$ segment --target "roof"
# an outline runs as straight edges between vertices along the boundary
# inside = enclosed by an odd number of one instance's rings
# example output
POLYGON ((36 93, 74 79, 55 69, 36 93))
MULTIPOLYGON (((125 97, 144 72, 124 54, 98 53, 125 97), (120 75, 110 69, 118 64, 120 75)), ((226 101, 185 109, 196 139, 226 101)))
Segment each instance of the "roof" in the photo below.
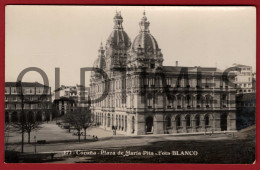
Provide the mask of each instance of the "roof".
POLYGON ((234 64, 234 67, 252 67, 250 66, 239 64, 234 64))
POLYGON ((210 72, 220 72, 222 71, 214 67, 190 67, 174 66, 163 66, 163 70, 166 72, 179 72, 182 70, 180 69, 186 68, 189 70, 187 71, 193 72, 197 72, 198 68, 200 68, 202 73, 203 71, 210 72))
MULTIPOLYGON (((46 86, 42 84, 37 82, 22 82, 22 87, 43 87, 46 86)), ((5 82, 5 87, 17 87, 17 82, 5 82)), ((49 87, 48 85, 47 87, 49 87)))

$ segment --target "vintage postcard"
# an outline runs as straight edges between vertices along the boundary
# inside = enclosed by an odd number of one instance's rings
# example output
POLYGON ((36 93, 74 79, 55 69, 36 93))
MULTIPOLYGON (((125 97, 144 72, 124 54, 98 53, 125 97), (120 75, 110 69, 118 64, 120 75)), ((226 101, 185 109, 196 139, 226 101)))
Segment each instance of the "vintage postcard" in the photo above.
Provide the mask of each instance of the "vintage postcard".
POLYGON ((5 10, 5 146, 5 163, 159 163, 234 164, 253 164, 255 160, 256 117, 256 8, 252 6, 108 6, 6 5, 5 10))

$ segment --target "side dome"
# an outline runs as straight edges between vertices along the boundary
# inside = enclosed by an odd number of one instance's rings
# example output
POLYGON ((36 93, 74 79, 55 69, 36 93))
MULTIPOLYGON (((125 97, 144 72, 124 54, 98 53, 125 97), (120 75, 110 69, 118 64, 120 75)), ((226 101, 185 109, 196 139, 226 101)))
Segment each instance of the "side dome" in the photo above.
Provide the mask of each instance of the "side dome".
POLYGON ((114 18, 114 29, 110 35, 107 40, 107 46, 112 46, 114 48, 118 48, 129 49, 131 45, 131 41, 129 37, 125 31, 123 29, 122 22, 123 24, 123 19, 120 12, 116 12, 116 14, 114 18))
POLYGON ((103 69, 105 66, 105 56, 104 55, 105 51, 103 47, 102 42, 101 45, 98 51, 98 57, 94 62, 93 66, 94 68, 98 68, 103 69))
POLYGON ((147 21, 147 17, 145 15, 145 11, 141 20, 140 23, 139 21, 140 31, 139 33, 134 40, 131 48, 133 51, 137 51, 139 49, 143 49, 144 52, 155 52, 159 50, 160 50, 158 44, 156 40, 151 34, 149 30, 149 27, 150 23, 151 22, 147 21))
POLYGON ((94 62, 93 67, 96 68, 104 68, 105 66, 105 59, 102 57, 97 58, 94 62))

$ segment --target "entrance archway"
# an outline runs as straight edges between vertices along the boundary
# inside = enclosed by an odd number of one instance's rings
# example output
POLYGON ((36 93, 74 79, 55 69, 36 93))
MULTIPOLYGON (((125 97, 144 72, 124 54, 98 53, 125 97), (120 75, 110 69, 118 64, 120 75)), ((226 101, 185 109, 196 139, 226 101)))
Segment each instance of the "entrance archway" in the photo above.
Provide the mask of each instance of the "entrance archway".
POLYGON ((9 117, 9 113, 7 112, 5 112, 5 122, 8 123, 10 122, 9 117))
POLYGON ((46 115, 45 121, 50 121, 50 113, 48 112, 47 111, 45 115, 46 115))
POLYGON ((33 122, 35 118, 34 117, 34 113, 31 111, 27 113, 27 121, 32 122, 33 122))
POLYGON ((36 117, 36 121, 42 121, 42 112, 40 110, 38 113, 37 111, 36 117))
POLYGON ((221 120, 220 121, 221 127, 221 131, 226 131, 227 129, 227 114, 225 113, 221 115, 221 120))
POLYGON ((145 123, 146 127, 146 133, 153 133, 153 118, 151 117, 147 117, 146 120, 146 125, 145 123))
POLYGON ((18 119, 18 113, 17 112, 13 112, 11 115, 11 121, 14 122, 18 122, 19 117, 18 119))

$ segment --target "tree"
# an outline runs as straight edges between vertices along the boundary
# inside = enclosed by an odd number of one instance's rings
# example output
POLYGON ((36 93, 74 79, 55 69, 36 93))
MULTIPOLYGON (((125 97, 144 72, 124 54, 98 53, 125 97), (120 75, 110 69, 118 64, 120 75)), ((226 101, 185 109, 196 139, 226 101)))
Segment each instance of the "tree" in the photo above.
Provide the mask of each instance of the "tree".
POLYGON ((5 150, 8 150, 9 134, 10 135, 9 133, 12 132, 11 125, 9 122, 5 122, 4 133, 5 148, 5 150))
POLYGON ((91 114, 90 110, 86 111, 81 111, 79 114, 80 118, 79 121, 80 119, 80 124, 82 127, 84 131, 84 140, 86 140, 86 130, 91 126, 90 122, 91 124, 91 114))
POLYGON ((77 130, 78 140, 80 143, 81 130, 84 129, 84 140, 86 140, 86 129, 90 127, 90 123, 91 119, 90 112, 86 111, 83 111, 79 109, 77 109, 65 115, 64 118, 65 123, 68 123, 72 126, 77 130))
MULTIPOLYGON (((20 120, 16 121, 17 122, 12 122, 12 126, 22 134, 21 149, 22 154, 24 150, 24 133, 27 132, 28 134, 28 143, 30 143, 30 134, 32 130, 36 130, 36 129, 40 128, 40 123, 34 120, 33 115, 32 113, 31 116, 27 116, 24 111, 25 97, 23 93, 23 89, 21 81, 17 81, 19 82, 16 82, 16 87, 18 88, 17 93, 18 91, 19 96, 21 99, 21 111, 20 120)), ((27 103, 29 103, 28 100, 27 103)), ((33 101, 32 103, 34 103, 33 101)))
POLYGON ((77 130, 78 140, 80 143, 80 132, 82 128, 80 124, 80 121, 78 116, 75 115, 78 113, 72 112, 68 113, 63 117, 65 123, 71 124, 69 125, 72 126, 77 130))
POLYGON ((43 122, 36 121, 36 119, 33 114, 32 112, 29 112, 26 117, 27 118, 25 122, 25 126, 24 126, 26 133, 27 131, 28 137, 28 143, 30 143, 30 136, 31 132, 40 128, 42 127, 40 126, 42 123, 43 122))
POLYGON ((12 124, 13 127, 22 133, 22 144, 24 140, 24 135, 23 135, 26 131, 28 135, 28 143, 30 143, 30 136, 31 132, 40 128, 42 127, 40 126, 42 123, 43 122, 36 121, 36 117, 35 119, 32 112, 30 112, 26 114, 23 112, 22 111, 21 119, 20 121, 14 122, 12 124))

